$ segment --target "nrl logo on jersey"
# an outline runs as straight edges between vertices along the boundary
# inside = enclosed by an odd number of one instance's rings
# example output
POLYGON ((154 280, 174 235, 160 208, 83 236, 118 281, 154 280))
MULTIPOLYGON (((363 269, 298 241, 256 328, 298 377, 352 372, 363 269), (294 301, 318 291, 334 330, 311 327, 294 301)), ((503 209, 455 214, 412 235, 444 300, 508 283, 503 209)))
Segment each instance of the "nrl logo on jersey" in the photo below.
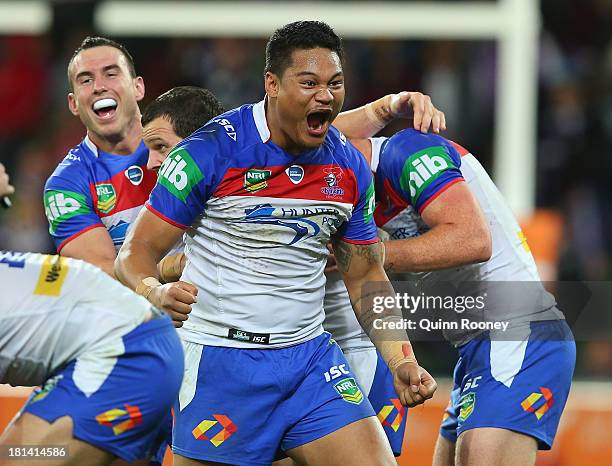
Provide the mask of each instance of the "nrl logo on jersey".
POLYGON ((95 184, 96 189, 97 199, 97 208, 100 212, 104 213, 108 213, 115 208, 117 200, 116 193, 113 184, 108 183, 95 184))
POLYGON ((344 195, 344 190, 338 185, 343 176, 343 173, 341 169, 336 167, 331 167, 323 170, 325 174, 324 179, 327 185, 321 189, 321 193, 331 197, 339 197, 344 195))
POLYGON ((246 191, 253 193, 260 191, 268 187, 267 180, 272 176, 272 170, 253 169, 249 169, 245 174, 244 178, 244 182, 243 186, 246 191))

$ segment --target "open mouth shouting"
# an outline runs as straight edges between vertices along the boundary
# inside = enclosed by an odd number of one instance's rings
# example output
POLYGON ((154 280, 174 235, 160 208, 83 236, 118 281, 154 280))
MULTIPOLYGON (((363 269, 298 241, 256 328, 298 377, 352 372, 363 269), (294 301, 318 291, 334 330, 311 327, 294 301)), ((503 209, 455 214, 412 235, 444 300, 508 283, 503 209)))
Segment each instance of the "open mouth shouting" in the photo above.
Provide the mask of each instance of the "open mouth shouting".
POLYGON ((110 119, 115 115, 117 107, 117 103, 115 99, 111 98, 104 98, 97 101, 93 104, 92 108, 95 114, 101 119, 105 120, 110 119))
POLYGON ((332 113, 331 109, 316 109, 307 114, 307 123, 308 131, 309 135, 315 137, 319 138, 325 135, 329 127, 332 113))

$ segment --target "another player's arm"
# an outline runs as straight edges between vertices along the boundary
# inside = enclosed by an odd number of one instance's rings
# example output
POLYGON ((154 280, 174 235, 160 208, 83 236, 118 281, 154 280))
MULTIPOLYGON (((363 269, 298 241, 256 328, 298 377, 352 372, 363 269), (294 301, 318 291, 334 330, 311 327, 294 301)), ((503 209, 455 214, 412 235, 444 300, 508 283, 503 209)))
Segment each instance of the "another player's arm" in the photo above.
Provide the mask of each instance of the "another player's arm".
POLYGON ((444 113, 436 108, 431 101, 430 97, 419 92, 412 92, 404 91, 397 94, 390 94, 356 109, 340 113, 332 124, 350 138, 366 138, 374 136, 389 123, 397 118, 413 118, 413 128, 422 132, 427 132, 431 125, 436 133, 446 129, 446 122, 444 113))
POLYGON ((401 321, 402 317, 399 308, 390 308, 378 313, 374 306, 374 298, 394 297, 395 293, 382 266, 383 260, 383 250, 380 243, 368 244, 354 244, 336 239, 333 243, 337 264, 347 288, 352 305, 358 320, 374 344, 394 375, 394 385, 403 405, 412 407, 432 397, 436 387, 436 382, 424 369, 419 366, 405 331, 382 329, 375 322, 401 321))
POLYGON ((9 176, 6 172, 4 165, 0 162, 0 197, 10 195, 14 193, 15 189, 10 183, 9 176))
POLYGON ((410 272, 431 271, 486 261, 490 259, 492 251, 492 243, 491 234, 485 216, 465 180, 452 185, 426 206, 420 215, 431 230, 417 237, 397 240, 390 240, 383 243, 385 251, 385 270, 395 272, 410 272))
POLYGON ((145 297, 155 306, 169 313, 177 327, 182 326, 182 322, 187 320, 192 304, 196 302, 197 290, 193 285, 180 281, 169 283, 163 285, 159 282, 158 263, 183 234, 183 230, 166 222, 145 208, 141 210, 117 256, 115 263, 115 274, 118 280, 145 297))
POLYGON ((108 274, 114 277, 114 263, 116 256, 116 250, 108 231, 103 225, 90 229, 71 240, 62 247, 60 254, 64 256, 83 260, 98 267, 108 274))

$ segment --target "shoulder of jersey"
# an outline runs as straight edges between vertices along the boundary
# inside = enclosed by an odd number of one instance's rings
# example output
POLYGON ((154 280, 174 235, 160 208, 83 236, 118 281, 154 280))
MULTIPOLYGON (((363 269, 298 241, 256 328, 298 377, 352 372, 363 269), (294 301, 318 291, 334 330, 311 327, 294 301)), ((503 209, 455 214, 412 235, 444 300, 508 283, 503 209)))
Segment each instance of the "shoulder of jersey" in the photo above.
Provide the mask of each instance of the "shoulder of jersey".
POLYGON ((96 157, 86 143, 84 139, 81 143, 69 150, 67 154, 64 158, 58 165, 50 176, 48 181, 55 177, 69 178, 73 180, 86 177, 88 172, 83 169, 95 163, 96 157))
POLYGON ((221 147, 230 146, 243 146, 252 138, 252 131, 249 131, 249 125, 245 124, 247 118, 252 118, 250 111, 251 105, 244 105, 238 108, 233 109, 213 118, 202 127, 195 131, 190 137, 184 140, 197 145, 201 143, 206 144, 214 144, 221 147))
POLYGON ((352 147, 347 142, 347 138, 340 130, 333 126, 330 126, 325 142, 333 144, 335 146, 341 145, 339 146, 344 147, 352 147))
POLYGON ((456 151, 459 152, 454 143, 437 134, 431 133, 422 133, 412 128, 407 128, 396 133, 387 140, 381 150, 386 153, 390 152, 407 157, 426 148, 436 146, 443 146, 450 152, 456 151))

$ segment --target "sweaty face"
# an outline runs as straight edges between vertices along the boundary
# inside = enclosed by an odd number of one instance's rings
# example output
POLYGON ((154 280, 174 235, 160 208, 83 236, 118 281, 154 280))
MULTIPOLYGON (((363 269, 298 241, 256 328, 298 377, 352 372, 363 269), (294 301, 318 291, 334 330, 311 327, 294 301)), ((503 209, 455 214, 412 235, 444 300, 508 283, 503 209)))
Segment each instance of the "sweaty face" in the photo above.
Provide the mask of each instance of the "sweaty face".
POLYGON ((143 139, 145 144, 149 150, 149 156, 147 164, 147 169, 157 171, 165 159, 172 148, 182 140, 175 132, 170 121, 162 116, 156 118, 143 127, 143 139))
POLYGON ((140 77, 135 78, 131 76, 126 58, 119 49, 109 46, 100 46, 81 51, 74 59, 70 65, 69 70, 73 91, 68 97, 69 108, 73 114, 78 116, 86 127, 93 139, 108 140, 117 140, 124 136, 139 118, 140 114, 137 103, 144 95, 144 86, 140 77))
POLYGON ((291 152, 292 144, 297 151, 315 148, 321 145, 324 141, 329 127, 339 112, 343 104, 345 94, 343 70, 340 59, 336 53, 324 48, 317 48, 304 50, 295 50, 292 54, 292 63, 278 79, 278 88, 271 97, 276 97, 280 129, 285 134, 288 144, 285 148, 291 152))

